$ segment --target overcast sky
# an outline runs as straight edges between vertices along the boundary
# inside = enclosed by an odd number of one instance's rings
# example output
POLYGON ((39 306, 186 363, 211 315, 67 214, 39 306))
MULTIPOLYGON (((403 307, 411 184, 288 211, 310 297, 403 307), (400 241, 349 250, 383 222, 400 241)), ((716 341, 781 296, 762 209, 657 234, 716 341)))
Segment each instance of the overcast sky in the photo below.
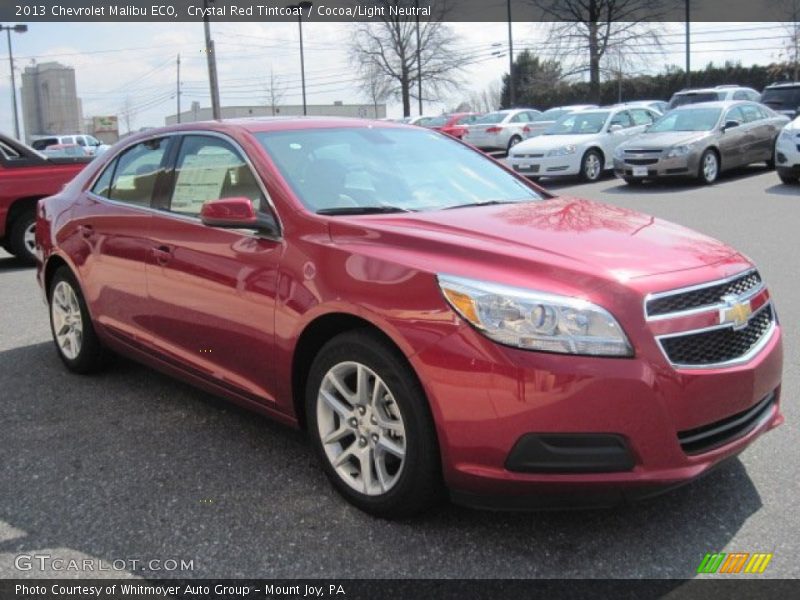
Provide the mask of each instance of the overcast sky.
MULTIPOLYGON (((131 124, 132 128, 164 125, 164 116, 175 113, 176 55, 181 53, 182 107, 185 111, 194 99, 208 107, 209 101, 202 23, 105 23, 87 24, 34 23, 26 34, 12 34, 18 88, 22 69, 33 61, 56 61, 75 68, 78 92, 85 116, 118 114, 126 101, 137 111, 131 124)), ((281 104, 301 104, 298 29, 296 23, 211 23, 216 46, 222 105, 265 105, 270 69, 285 89, 281 104)), ((303 25, 308 104, 369 102, 358 90, 356 72, 347 57, 347 47, 355 25, 348 23, 310 23, 303 25)), ((708 62, 741 61, 743 65, 766 64, 779 60, 786 33, 779 23, 694 23, 692 68, 704 67, 708 62)), ((507 51, 507 26, 503 23, 451 23, 451 27, 459 37, 459 49, 477 58, 465 70, 463 88, 438 102, 426 104, 424 112, 435 114, 468 98, 470 91, 484 89, 508 70, 508 57, 492 57, 492 51, 507 51)), ((664 54, 652 53, 640 70, 657 73, 667 65, 683 65, 683 23, 663 23, 664 54)), ((2 39, 0 58, 0 132, 13 133, 8 58, 2 39)), ((546 24, 514 23, 515 52, 527 47, 547 58, 548 49, 543 44, 546 24)), ((400 116, 402 107, 395 102, 389 102, 389 116, 400 116)))

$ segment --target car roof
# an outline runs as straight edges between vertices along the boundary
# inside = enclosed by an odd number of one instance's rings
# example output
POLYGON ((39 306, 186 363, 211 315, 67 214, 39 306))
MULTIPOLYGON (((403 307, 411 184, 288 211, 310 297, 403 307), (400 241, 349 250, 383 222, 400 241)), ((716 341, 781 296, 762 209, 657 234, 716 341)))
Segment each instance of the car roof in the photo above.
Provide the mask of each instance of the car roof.
POLYGON ((723 85, 723 86, 696 88, 686 89, 676 92, 675 95, 681 95, 713 92, 742 90, 755 91, 751 88, 745 86, 731 85, 723 85))
POLYGON ((689 110, 699 108, 721 108, 723 109, 738 105, 756 105, 760 104, 753 101, 743 100, 716 100, 718 101, 703 102, 691 104, 687 104, 677 107, 671 110, 689 110))
POLYGON ((800 87, 800 82, 776 82, 765 87, 765 89, 788 88, 796 87, 800 87))

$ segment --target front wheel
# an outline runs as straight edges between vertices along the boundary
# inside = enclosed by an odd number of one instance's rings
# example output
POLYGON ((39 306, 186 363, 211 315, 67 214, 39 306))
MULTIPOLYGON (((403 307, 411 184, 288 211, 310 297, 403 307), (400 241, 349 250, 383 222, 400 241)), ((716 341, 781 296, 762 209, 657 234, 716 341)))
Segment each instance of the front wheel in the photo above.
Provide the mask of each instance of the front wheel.
POLYGON ((353 504, 367 513, 386 518, 399 518, 418 513, 433 505, 439 498, 442 489, 438 448, 433 423, 424 393, 414 374, 398 352, 378 336, 365 329, 338 335, 322 348, 312 364, 306 388, 306 411, 309 433, 326 475, 338 491, 353 504))
POLYGON ((800 177, 794 172, 790 169, 786 169, 778 168, 777 170, 780 180, 785 184, 796 184, 800 181, 800 177))
POLYGON ((717 180, 719 173, 719 158, 714 150, 708 149, 702 154, 699 167, 698 176, 700 182, 707 185, 711 185, 717 180))
POLYGON ((602 174, 604 161, 602 156, 597 150, 590 150, 585 153, 581 162, 581 176, 584 181, 591 182, 595 182, 599 180, 602 174))
POLYGON ((69 370, 84 374, 99 370, 106 365, 109 354, 100 342, 95 332, 86 304, 76 280, 71 271, 65 265, 56 271, 51 281, 48 298, 49 302, 51 331, 59 356, 69 370))

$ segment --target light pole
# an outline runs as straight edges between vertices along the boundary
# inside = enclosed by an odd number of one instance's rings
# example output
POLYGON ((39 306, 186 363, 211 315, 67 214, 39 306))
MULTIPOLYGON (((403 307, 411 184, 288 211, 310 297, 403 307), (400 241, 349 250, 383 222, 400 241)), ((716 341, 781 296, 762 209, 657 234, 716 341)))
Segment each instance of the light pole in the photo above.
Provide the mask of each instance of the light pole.
POLYGON ((5 30, 7 33, 7 37, 9 58, 11 79, 11 89, 13 113, 15 135, 16 139, 20 139, 19 121, 16 94, 16 89, 14 67, 11 39, 11 31, 18 33, 25 33, 28 29, 27 25, 22 24, 18 24, 13 26, 0 26, 0 31, 5 30))
POLYGON ((688 88, 691 84, 690 44, 690 0, 685 0, 685 60, 686 64, 685 85, 688 88))
POLYGON ((211 40, 208 4, 216 0, 203 0, 204 10, 204 14, 203 18, 204 24, 205 41, 209 76, 209 80, 213 119, 217 120, 221 118, 218 80, 217 76, 215 48, 212 38, 211 40))
POLYGON ((515 95, 514 66, 513 40, 512 35, 512 23, 511 0, 507 0, 508 32, 509 58, 509 108, 513 108, 515 103, 515 95))
POLYGON ((288 6, 285 8, 294 9, 299 9, 298 20, 301 70, 302 103, 303 105, 303 115, 307 116, 306 86, 305 81, 304 58, 303 36, 302 21, 302 15, 307 9, 309 12, 313 5, 312 1, 302 1, 297 4, 288 6))
POLYGON ((419 13, 419 1, 415 0, 416 28, 416 55, 417 65, 418 103, 419 115, 422 116, 423 112, 422 83, 421 49, 419 13))

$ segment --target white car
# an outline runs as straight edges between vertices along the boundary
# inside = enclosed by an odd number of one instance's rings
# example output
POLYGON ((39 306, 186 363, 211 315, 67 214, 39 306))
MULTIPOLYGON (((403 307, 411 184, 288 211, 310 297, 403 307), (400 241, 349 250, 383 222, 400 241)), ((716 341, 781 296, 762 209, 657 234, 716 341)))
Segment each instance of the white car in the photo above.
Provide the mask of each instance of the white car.
POLYGON ((782 182, 787 184, 798 183, 800 180, 800 116, 793 121, 787 124, 779 134, 775 150, 775 163, 778 174, 782 182))
POLYGON ((540 135, 550 127, 560 118, 565 115, 582 110, 593 108, 598 108, 598 105, 586 104, 584 105, 575 105, 556 107, 547 110, 538 115, 528 124, 523 127, 523 134, 526 139, 540 135))
POLYGON ((542 112, 534 109, 507 109, 488 113, 480 117, 469 125, 462 140, 482 150, 509 150, 524 139, 524 127, 534 120, 542 112))
POLYGON ((568 114, 562 117, 543 134, 517 144, 509 154, 508 162, 515 171, 531 178, 579 175, 586 181, 597 181, 605 171, 613 169, 613 156, 615 148, 632 136, 640 133, 660 116, 656 111, 643 107, 626 107, 622 106, 585 110, 568 114))
POLYGON ((47 147, 55 145, 70 145, 75 144, 82 147, 86 155, 92 156, 96 156, 101 154, 111 147, 105 144, 93 136, 86 134, 73 134, 69 135, 33 136, 31 145, 35 150, 44 151, 47 147))

